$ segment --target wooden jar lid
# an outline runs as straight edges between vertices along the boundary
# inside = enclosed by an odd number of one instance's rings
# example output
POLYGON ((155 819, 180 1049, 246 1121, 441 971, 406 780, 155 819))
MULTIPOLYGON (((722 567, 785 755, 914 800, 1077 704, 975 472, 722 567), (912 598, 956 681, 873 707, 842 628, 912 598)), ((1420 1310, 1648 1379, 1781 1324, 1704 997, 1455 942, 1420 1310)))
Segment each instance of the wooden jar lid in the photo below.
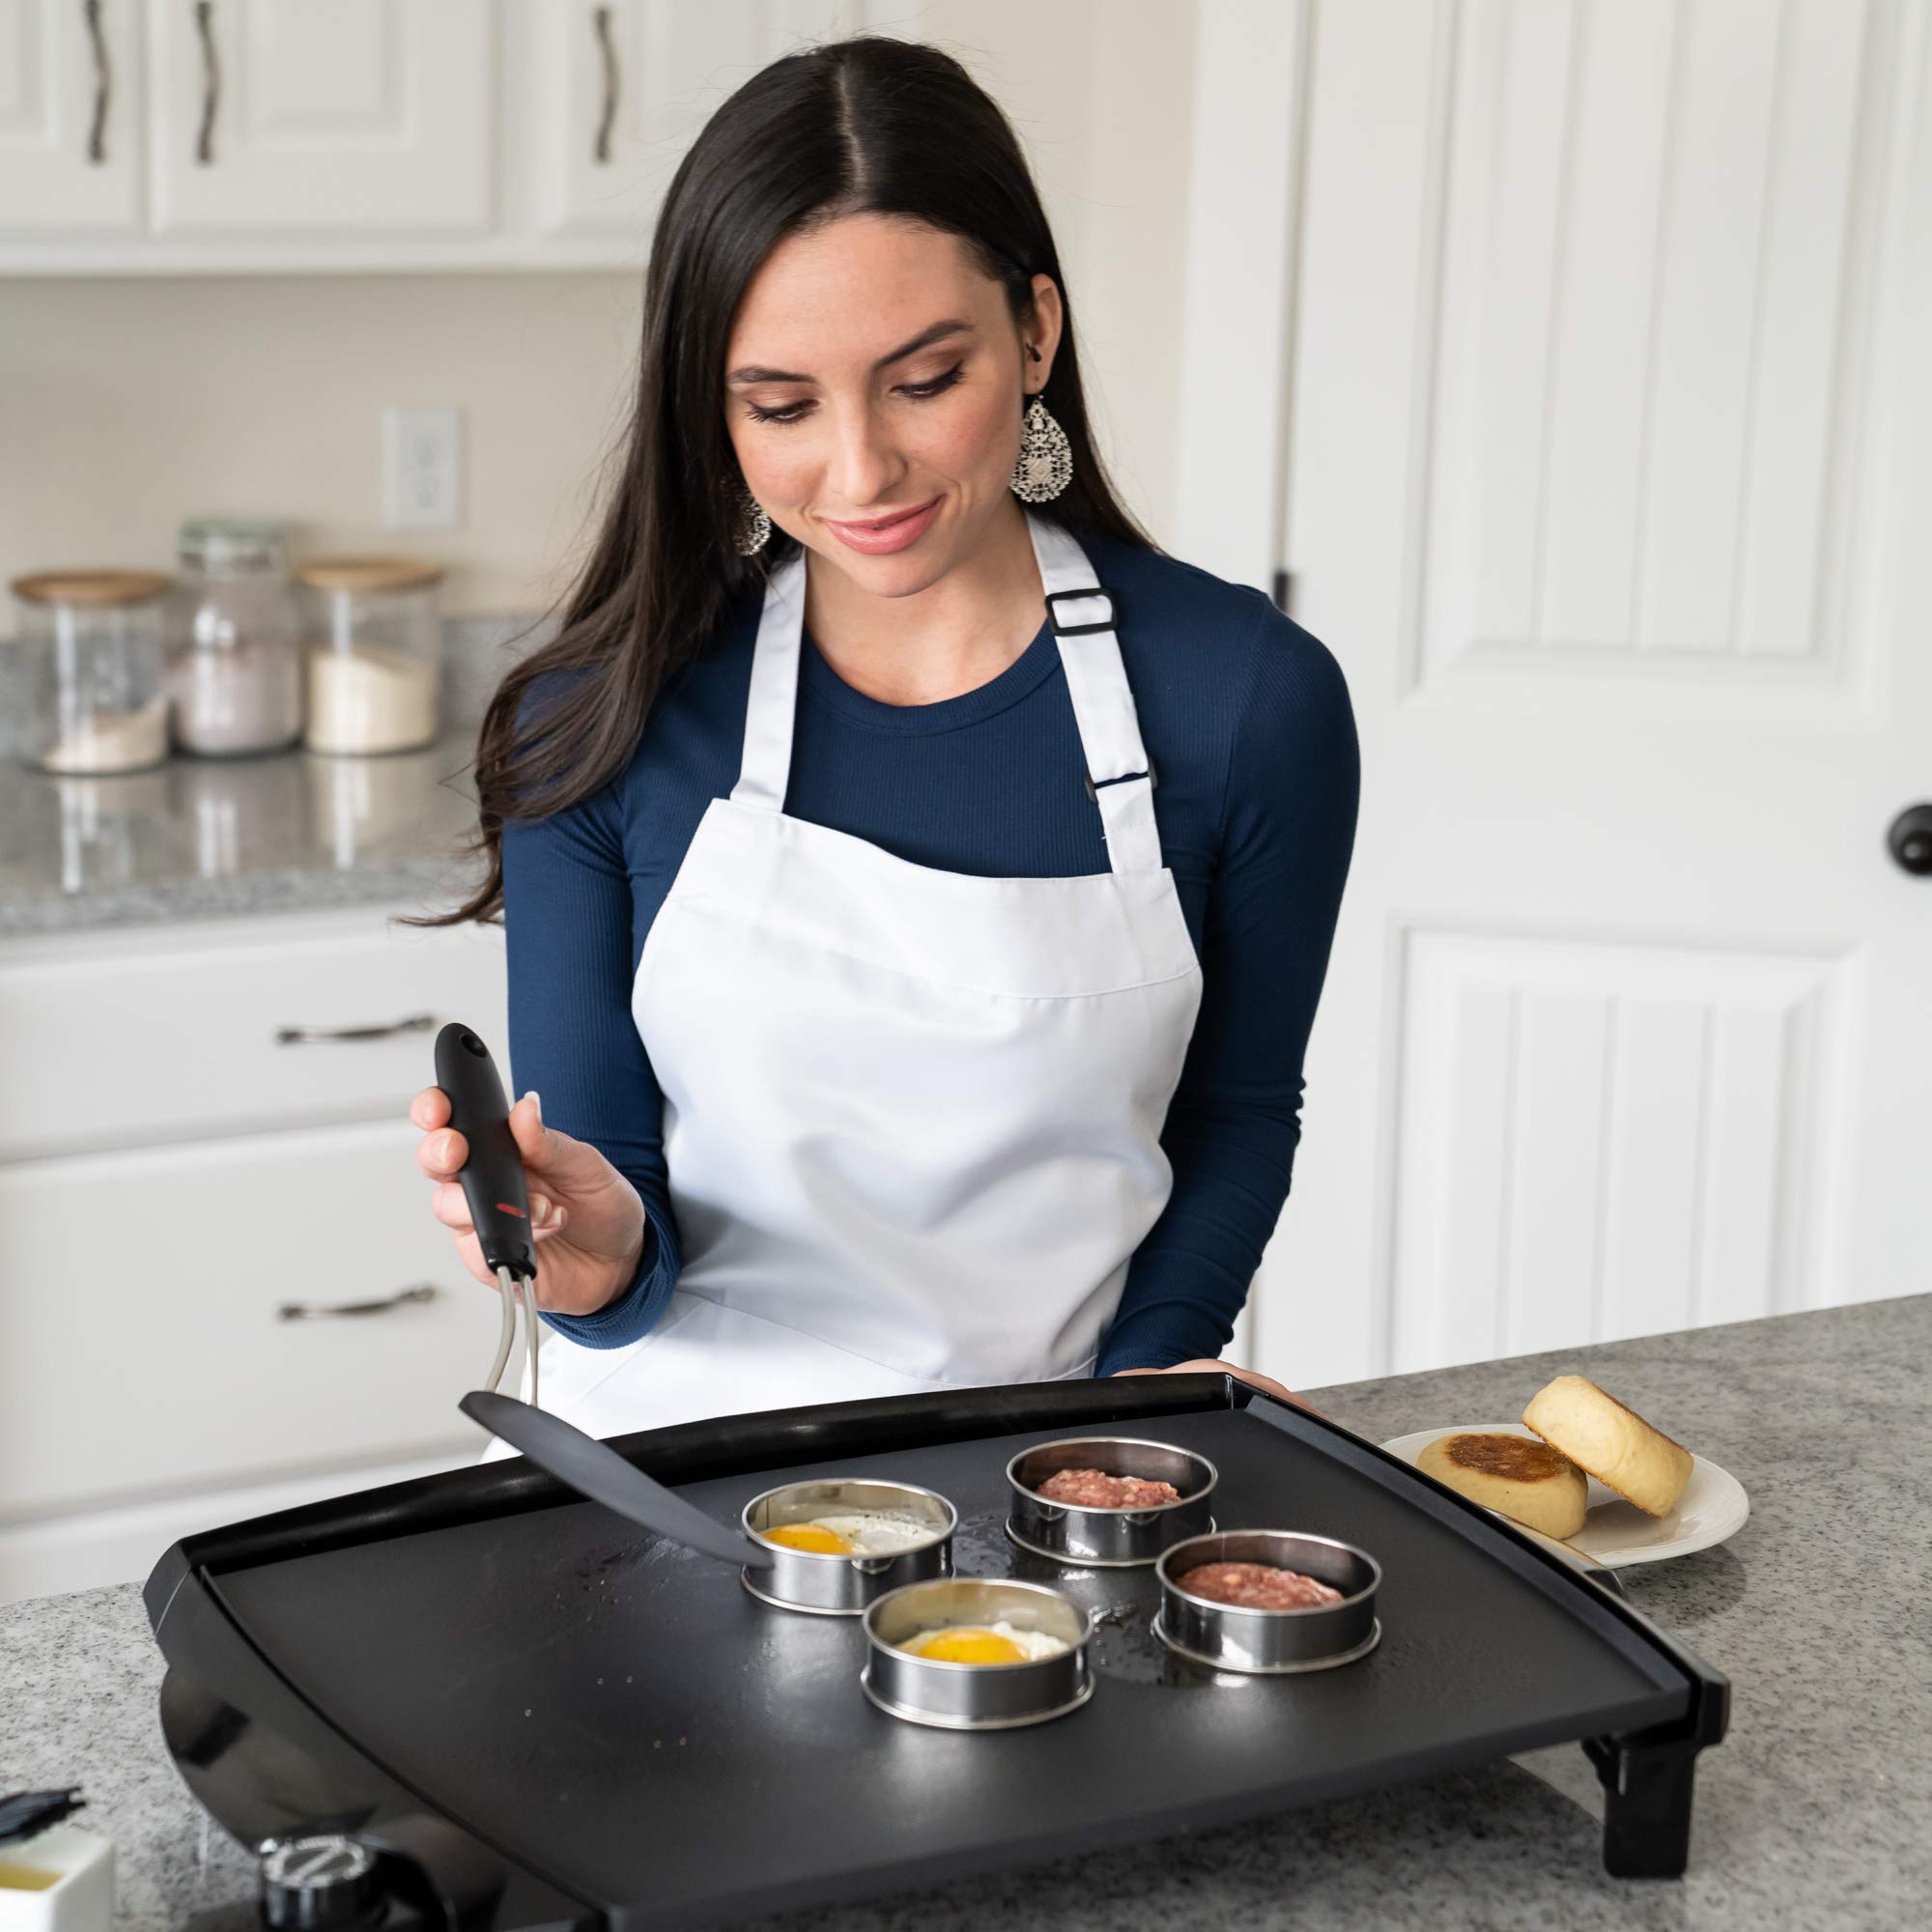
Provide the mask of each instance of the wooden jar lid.
POLYGON ((298 565, 295 573, 298 581, 315 589, 369 594, 426 587, 439 583, 445 574, 440 564, 404 557, 366 556, 313 559, 298 565))
POLYGON ((14 596, 24 602, 47 605, 63 604, 99 608, 131 605, 146 602, 166 592, 173 581, 169 576, 153 572, 108 569, 76 569, 35 573, 14 579, 11 587, 14 596))

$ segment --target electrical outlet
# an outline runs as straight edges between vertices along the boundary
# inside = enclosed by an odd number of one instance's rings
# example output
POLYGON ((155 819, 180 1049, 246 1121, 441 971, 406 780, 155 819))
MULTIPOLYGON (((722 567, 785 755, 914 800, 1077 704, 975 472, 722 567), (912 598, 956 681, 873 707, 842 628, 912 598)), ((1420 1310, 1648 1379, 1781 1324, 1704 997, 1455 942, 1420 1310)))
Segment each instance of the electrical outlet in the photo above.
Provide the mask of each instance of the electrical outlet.
POLYGON ((385 526, 391 529, 448 529, 460 522, 461 412, 456 408, 389 408, 384 413, 385 526))

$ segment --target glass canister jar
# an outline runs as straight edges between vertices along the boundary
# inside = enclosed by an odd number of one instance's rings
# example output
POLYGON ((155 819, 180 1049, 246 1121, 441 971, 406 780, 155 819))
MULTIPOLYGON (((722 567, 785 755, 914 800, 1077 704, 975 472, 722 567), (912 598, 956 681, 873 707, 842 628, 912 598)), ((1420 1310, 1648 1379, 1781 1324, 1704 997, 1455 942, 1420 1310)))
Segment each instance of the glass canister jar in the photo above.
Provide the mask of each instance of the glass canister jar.
POLYGON ((249 754, 285 749, 299 741, 302 725, 302 688, 298 648, 299 613, 289 581, 286 526, 273 521, 203 517, 184 524, 179 538, 180 582, 176 597, 169 673, 172 728, 176 744, 186 753, 212 756, 249 754))
POLYGON ((443 573, 436 564, 399 557, 354 557, 312 560, 297 571, 303 600, 308 699, 307 745, 312 752, 363 755, 417 749, 435 742, 440 726, 440 631, 438 591, 443 573))
POLYGON ((168 753, 164 597, 171 580, 160 574, 121 570, 77 570, 33 574, 14 580, 12 588, 19 606, 25 728, 19 751, 27 761, 52 773, 94 775, 141 770, 163 762, 168 753))

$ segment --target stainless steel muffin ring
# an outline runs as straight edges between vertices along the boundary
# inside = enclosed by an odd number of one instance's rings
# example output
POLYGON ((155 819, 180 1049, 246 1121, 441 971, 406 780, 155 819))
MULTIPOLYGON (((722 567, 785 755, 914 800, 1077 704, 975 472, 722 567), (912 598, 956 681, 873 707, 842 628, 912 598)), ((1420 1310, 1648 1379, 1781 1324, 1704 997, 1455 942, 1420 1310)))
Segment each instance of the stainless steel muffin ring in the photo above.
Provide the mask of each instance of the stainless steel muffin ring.
POLYGON ((1153 1564, 1168 1547, 1214 1528, 1208 1505, 1219 1474, 1206 1456, 1158 1441, 1134 1437, 1080 1436, 1036 1444, 1012 1457, 1006 1469, 1011 1497, 1006 1534, 1020 1548, 1061 1563, 1085 1568, 1134 1568, 1153 1564), (1122 1509, 1060 1503, 1039 1495, 1037 1485, 1062 1469, 1100 1467, 1106 1474, 1170 1482, 1179 1492, 1176 1501, 1145 1508, 1122 1509))
POLYGON ((770 1567, 740 1572, 745 1589, 762 1602, 781 1608, 829 1616, 857 1616, 879 1597, 911 1583, 949 1577, 952 1573, 952 1541, 959 1520, 952 1502, 929 1488, 876 1480, 821 1479, 781 1485, 764 1492, 746 1504, 740 1520, 745 1533, 773 1552, 770 1567), (930 1540, 907 1550, 873 1556, 800 1550, 771 1542, 764 1532, 831 1513, 875 1511, 916 1518, 931 1531, 930 1540))
POLYGON ((904 1721, 952 1730, 996 1730, 1040 1723, 1076 1710, 1092 1696, 1095 1682, 1087 1650, 1094 1628, 1092 1614, 1060 1592, 1040 1584, 1005 1579, 952 1578, 912 1584, 877 1599, 864 1615, 868 1656, 860 1682, 867 1697, 882 1711, 904 1721), (1003 1663, 974 1663, 919 1657, 899 1647, 905 1640, 940 1627, 998 1622, 1058 1637, 1067 1648, 1051 1657, 1003 1663))
POLYGON ((1380 1639, 1375 1601, 1382 1571, 1374 1558, 1355 1547, 1323 1536, 1278 1530, 1247 1530, 1206 1534, 1170 1548, 1156 1564, 1161 1605, 1152 1621, 1153 1634, 1173 1654, 1208 1669, 1254 1675, 1284 1675, 1334 1668, 1368 1655, 1380 1639), (1343 1592, 1340 1603, 1281 1608, 1226 1604, 1186 1591, 1183 1579, 1197 1567, 1215 1562, 1250 1562, 1299 1572, 1343 1592))

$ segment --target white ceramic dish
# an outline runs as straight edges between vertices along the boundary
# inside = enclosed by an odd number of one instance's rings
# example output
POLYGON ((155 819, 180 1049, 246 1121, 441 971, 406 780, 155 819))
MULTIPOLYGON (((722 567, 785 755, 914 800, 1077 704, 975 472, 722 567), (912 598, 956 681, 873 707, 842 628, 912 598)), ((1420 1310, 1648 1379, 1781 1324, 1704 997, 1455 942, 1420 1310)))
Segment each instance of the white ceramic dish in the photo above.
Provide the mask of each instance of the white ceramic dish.
MULTIPOLYGON (((1587 1515, 1582 1529, 1567 1541, 1609 1569, 1683 1556, 1722 1543, 1744 1526, 1750 1511, 1743 1485, 1720 1467, 1693 1454, 1693 1470, 1676 1509, 1664 1518, 1654 1518, 1619 1497, 1593 1477, 1588 1478, 1587 1515)), ((1499 1434, 1536 1440, 1533 1431, 1519 1423, 1475 1422, 1447 1425, 1396 1437, 1380 1446, 1413 1465, 1429 1443, 1450 1434, 1499 1434)))

